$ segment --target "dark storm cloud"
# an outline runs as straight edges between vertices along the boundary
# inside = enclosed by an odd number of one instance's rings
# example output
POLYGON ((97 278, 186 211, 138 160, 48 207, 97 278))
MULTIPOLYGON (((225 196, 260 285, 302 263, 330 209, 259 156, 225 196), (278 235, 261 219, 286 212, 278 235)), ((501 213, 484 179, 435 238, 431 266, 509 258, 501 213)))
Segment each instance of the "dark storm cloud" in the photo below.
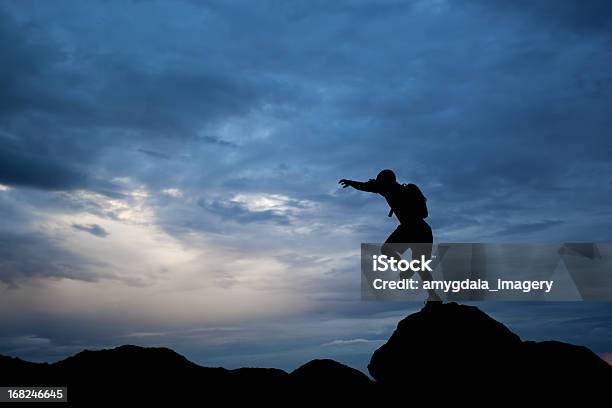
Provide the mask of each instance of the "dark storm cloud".
POLYGON ((234 148, 238 147, 237 144, 223 140, 217 137, 205 135, 200 137, 201 140, 207 143, 216 144, 222 146, 234 148))
POLYGON ((12 186, 24 186, 52 190, 69 190, 82 187, 86 184, 86 177, 81 173, 47 157, 43 157, 20 153, 0 147, 0 183, 12 186))
POLYGON ((234 143, 213 135, 201 135, 201 129, 218 120, 243 114, 264 101, 273 100, 283 87, 281 83, 271 88, 267 80, 255 79, 228 70, 214 59, 208 64, 204 49, 185 54, 170 48, 165 51, 176 56, 177 62, 168 64, 157 62, 157 58, 165 58, 166 54, 152 54, 150 59, 140 59, 122 51, 120 43, 104 42, 99 50, 91 49, 88 42, 69 30, 60 32, 51 30, 44 20, 23 16, 19 7, 7 4, 6 10, 0 10, 0 49, 7 64, 0 66, 0 141, 5 147, 0 153, 0 182, 14 186, 23 186, 53 190, 67 190, 85 188, 112 194, 113 189, 97 185, 106 183, 99 177, 111 178, 132 171, 124 160, 118 167, 110 160, 101 160, 105 155, 117 157, 131 147, 152 158, 170 158, 173 149, 190 139, 221 147, 237 147, 234 143), (179 141, 168 150, 156 143, 161 139, 175 139, 179 141))
POLYGON ((151 150, 140 148, 137 151, 157 159, 163 159, 167 160, 170 159, 170 156, 166 154, 159 152, 151 150))
MULTIPOLYGON (((458 201, 473 202, 496 194, 496 201, 471 206, 492 212, 510 202, 533 201, 526 194, 552 192, 563 199, 562 187, 572 188, 577 174, 568 175, 573 163, 588 160, 605 170, 605 155, 599 147, 605 135, 603 124, 610 76, 604 68, 610 53, 597 53, 602 30, 589 31, 581 38, 569 36, 572 17, 599 26, 608 20, 605 6, 593 14, 580 6, 554 2, 528 8, 476 2, 463 5, 442 3, 328 4, 240 5, 212 2, 191 9, 184 3, 173 8, 173 20, 161 19, 156 9, 149 10, 151 23, 169 21, 168 29, 158 48, 150 47, 148 24, 138 24, 129 36, 120 37, 128 15, 115 15, 117 35, 110 34, 98 52, 85 47, 101 33, 93 26, 76 37, 69 32, 43 40, 46 25, 4 13, 6 51, 30 71, 28 78, 8 70, 14 95, 27 96, 27 104, 12 104, 11 117, 4 128, 24 153, 39 148, 53 161, 82 165, 84 173, 103 170, 106 177, 128 175, 155 185, 177 173, 175 165, 146 165, 148 158, 183 157, 184 149, 211 145, 202 158, 192 154, 178 166, 182 188, 189 190, 203 185, 194 175, 205 168, 209 187, 221 188, 213 179, 229 186, 236 173, 250 169, 243 186, 301 195, 314 188, 321 192, 338 177, 371 177, 382 167, 395 167, 403 179, 420 182, 430 192, 432 205, 447 202, 443 217, 474 218, 479 214, 458 214, 449 203, 458 201), (289 118, 288 129, 251 143, 248 127, 237 130, 247 142, 234 163, 218 160, 228 152, 211 150, 241 144, 210 132, 210 124, 244 115, 263 106, 276 118, 289 118), (281 179, 281 172, 267 178, 261 170, 288 161, 293 166, 292 183, 281 179), (137 161, 125 157, 125 148, 133 147, 145 155, 137 161), (182 20, 195 32, 187 39, 174 23, 182 20), (484 16, 497 23, 483 31, 478 24, 484 16), (589 139, 576 137, 589 122, 589 139), (162 143, 159 138, 178 138, 177 144, 162 143), (537 18, 559 22, 543 27, 537 18), (580 60, 589 57, 588 75, 580 60), (313 25, 322 28, 303 36, 313 25)), ((25 14, 14 6, 14 15, 25 14)), ((71 17, 78 25, 78 14, 71 17)))
POLYGON ((32 278, 73 279, 94 282, 101 278, 113 277, 111 273, 94 273, 90 271, 91 262, 81 255, 72 253, 57 246, 46 237, 34 234, 22 233, 14 233, 6 231, 0 231, 0 281, 12 287, 18 287, 20 281, 32 278))
MULTIPOLYGON (((2 137, 15 155, 45 160, 45 165, 8 168, 2 183, 58 189, 85 188, 112 194, 121 194, 111 181, 103 188, 101 180, 127 176, 156 190, 173 186, 197 197, 202 190, 212 190, 224 197, 242 190, 283 194, 299 199, 312 197, 323 206, 319 214, 309 215, 334 227, 364 216, 364 221, 385 213, 384 204, 369 204, 373 198, 345 191, 329 195, 339 177, 368 179, 384 166, 396 169, 402 181, 418 182, 430 199, 432 225, 441 232, 464 231, 471 226, 479 228, 468 240, 502 231, 519 237, 547 230, 524 228, 522 218, 562 220, 569 236, 579 211, 593 213, 612 196, 603 177, 609 170, 607 131, 609 127, 610 55, 608 37, 609 7, 599 1, 593 8, 570 2, 545 2, 530 6, 491 2, 450 3, 434 2, 347 4, 340 2, 265 4, 210 2, 146 8, 147 19, 130 20, 144 10, 135 2, 120 10, 109 3, 87 8, 39 5, 38 15, 15 3, 7 3, 0 38, 2 50, 14 64, 3 65, 3 101, 10 101, 2 111, 2 137), (261 116, 264 136, 254 135, 261 116), (556 202, 556 213, 550 215, 549 201, 556 202), (244 124, 225 126, 244 119, 244 124)), ((269 211, 252 212, 222 200, 208 206, 221 220, 235 219, 239 224, 288 224, 287 216, 269 211)), ((167 212, 159 211, 158 221, 168 228, 189 225, 199 228, 197 207, 178 215, 169 204, 167 212)), ((372 238, 385 238, 384 226, 370 229, 372 238)))
POLYGON ((9 64, 3 64, 2 71, 3 86, 1 99, 6 105, 0 114, 13 117, 7 124, 9 129, 19 130, 18 115, 38 114, 49 121, 40 123, 56 127, 46 131, 45 137, 56 139, 63 135, 48 135, 59 131, 68 132, 67 126, 84 127, 88 129, 120 128, 147 131, 153 135, 176 136, 192 136, 191 126, 222 116, 242 113, 262 96, 259 92, 266 92, 265 88, 258 88, 247 79, 237 78, 198 62, 197 54, 187 66, 169 65, 160 70, 153 70, 143 61, 132 59, 119 53, 114 55, 98 54, 81 49, 69 51, 78 44, 72 42, 64 43, 48 34, 41 22, 21 23, 4 11, 0 16, 4 24, 0 36, 0 48, 9 64))
POLYGON ((290 225, 290 217, 286 214, 281 213, 273 210, 251 211, 244 204, 229 201, 217 200, 199 200, 198 205, 203 208, 215 214, 219 215, 223 222, 235 222, 240 224, 251 223, 263 223, 268 222, 280 225, 290 225))
POLYGON ((82 224, 73 224, 72 227, 74 229, 87 232, 95 236, 103 238, 109 235, 109 234, 104 228, 99 225, 95 224, 88 224, 84 225, 82 224))
POLYGON ((63 54, 55 49, 55 44, 49 44, 50 39, 45 38, 45 30, 35 24, 20 24, 8 13, 0 7, 0 51, 5 62, 0 68, 0 118, 4 119, 8 116, 13 115, 34 106, 44 107, 45 110, 55 110, 65 105, 62 101, 64 91, 59 94, 54 93, 53 84, 45 81, 55 79, 56 72, 49 68, 62 60, 63 54))
POLYGON ((609 1, 603 0, 590 0, 588 4, 581 2, 568 0, 564 1, 544 0, 533 2, 526 0, 520 0, 511 2, 499 1, 484 1, 480 3, 495 12, 504 11, 511 11, 524 16, 534 18, 539 22, 545 21, 557 28, 574 31, 583 34, 599 34, 610 35, 609 29, 612 27, 612 5, 609 1))

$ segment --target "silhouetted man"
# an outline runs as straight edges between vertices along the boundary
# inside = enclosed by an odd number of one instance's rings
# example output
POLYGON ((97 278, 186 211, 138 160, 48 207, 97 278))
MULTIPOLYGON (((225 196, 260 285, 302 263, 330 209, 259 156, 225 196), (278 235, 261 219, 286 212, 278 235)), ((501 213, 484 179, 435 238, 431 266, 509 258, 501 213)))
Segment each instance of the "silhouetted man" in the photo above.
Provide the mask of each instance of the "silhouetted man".
MULTIPOLYGON (((352 187, 358 190, 381 194, 390 206, 389 217, 395 214, 400 224, 384 243, 380 252, 390 258, 392 257, 399 261, 403 252, 410 248, 414 259, 419 259, 423 254, 428 260, 431 256, 433 239, 431 227, 424 219, 428 217, 428 212, 426 204, 426 198, 415 184, 397 184, 396 175, 392 170, 387 169, 381 171, 375 179, 364 182, 343 179, 338 182, 344 187, 352 187)), ((419 271, 422 281, 433 279, 429 271, 419 271)), ((428 301, 439 301, 440 299, 434 290, 430 290, 428 301)), ((409 278, 413 273, 399 274, 403 278, 409 278)))

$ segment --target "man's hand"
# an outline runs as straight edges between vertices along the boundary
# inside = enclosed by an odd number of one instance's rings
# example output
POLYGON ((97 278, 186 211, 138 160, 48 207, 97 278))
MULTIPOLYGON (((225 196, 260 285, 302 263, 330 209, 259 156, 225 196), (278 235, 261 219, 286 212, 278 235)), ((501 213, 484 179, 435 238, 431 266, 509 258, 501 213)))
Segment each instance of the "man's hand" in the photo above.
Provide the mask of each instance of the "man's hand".
POLYGON ((349 186, 357 190, 362 191, 374 193, 379 193, 380 189, 375 179, 371 179, 367 182, 363 182, 346 179, 342 179, 338 182, 345 188, 349 186))
POLYGON ((350 186, 353 186, 354 181, 352 180, 345 179, 341 179, 339 182, 339 184, 341 184, 343 188, 346 188, 350 186))

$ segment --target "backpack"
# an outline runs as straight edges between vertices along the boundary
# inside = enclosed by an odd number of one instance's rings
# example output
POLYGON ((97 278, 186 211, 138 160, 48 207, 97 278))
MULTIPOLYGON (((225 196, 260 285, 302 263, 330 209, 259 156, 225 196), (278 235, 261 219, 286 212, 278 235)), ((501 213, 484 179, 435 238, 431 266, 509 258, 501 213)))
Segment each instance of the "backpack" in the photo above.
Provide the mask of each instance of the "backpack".
MULTIPOLYGON (((410 183, 408 184, 402 184, 401 188, 402 200, 406 205, 411 207, 410 210, 417 217, 424 219, 428 217, 428 211, 426 203, 426 198, 421 191, 415 184, 410 183)), ((391 208, 387 217, 392 217, 394 212, 391 208)))

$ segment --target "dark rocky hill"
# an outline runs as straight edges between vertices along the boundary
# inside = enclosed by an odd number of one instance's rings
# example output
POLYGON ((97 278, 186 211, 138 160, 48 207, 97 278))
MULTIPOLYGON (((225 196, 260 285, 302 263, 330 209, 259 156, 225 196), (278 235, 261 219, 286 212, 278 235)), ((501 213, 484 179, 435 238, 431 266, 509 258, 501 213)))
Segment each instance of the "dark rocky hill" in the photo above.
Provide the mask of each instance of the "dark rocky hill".
POLYGON ((68 386, 69 405, 116 404, 121 402, 158 403, 214 402, 232 405, 245 402, 290 405, 302 402, 371 404, 426 401, 437 405, 441 403, 489 401, 522 402, 539 400, 543 402, 560 401, 567 398, 588 399, 605 398, 612 381, 612 367, 587 348, 554 341, 537 342, 523 341, 506 327, 475 307, 456 304, 429 303, 422 310, 403 319, 389 340, 374 353, 368 367, 373 381, 363 373, 332 360, 313 360, 291 372, 268 368, 244 368, 232 370, 199 366, 167 348, 146 348, 128 345, 106 350, 84 351, 54 364, 34 363, 0 355, 0 386, 34 385, 68 386))

